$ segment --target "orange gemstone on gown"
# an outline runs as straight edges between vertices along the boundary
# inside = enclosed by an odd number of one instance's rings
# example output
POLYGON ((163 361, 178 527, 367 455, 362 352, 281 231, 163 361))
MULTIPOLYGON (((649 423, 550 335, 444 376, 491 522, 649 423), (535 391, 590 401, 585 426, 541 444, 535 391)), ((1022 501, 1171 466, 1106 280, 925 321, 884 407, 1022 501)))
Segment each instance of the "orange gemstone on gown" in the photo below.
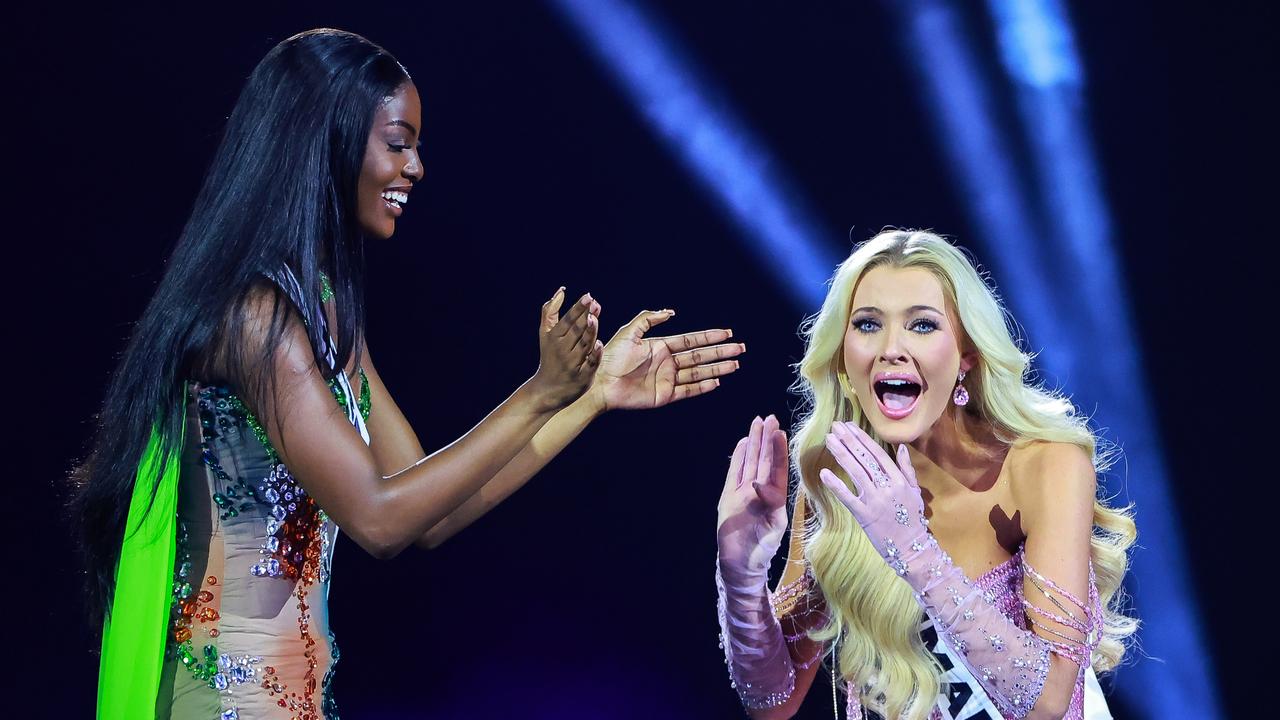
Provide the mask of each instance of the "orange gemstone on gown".
POLYGON ((174 632, 175 641, 180 644, 187 641, 191 638, 191 629, 183 627, 174 632))

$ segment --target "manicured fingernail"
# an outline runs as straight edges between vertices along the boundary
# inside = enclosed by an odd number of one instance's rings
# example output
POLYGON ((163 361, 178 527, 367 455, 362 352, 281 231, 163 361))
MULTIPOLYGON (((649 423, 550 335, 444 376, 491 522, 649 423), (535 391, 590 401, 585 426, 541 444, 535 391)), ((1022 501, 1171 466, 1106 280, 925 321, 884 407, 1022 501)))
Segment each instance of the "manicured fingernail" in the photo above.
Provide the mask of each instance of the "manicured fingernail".
POLYGON ((728 337, 732 337, 733 335, 733 330, 731 329, 727 329, 728 337))
POLYGON ((718 379, 714 380, 714 385, 715 387, 719 387, 720 385, 720 381, 721 380, 718 379))
POLYGON ((739 368, 740 367, 740 363, 736 361, 734 361, 734 368, 735 370, 739 368))

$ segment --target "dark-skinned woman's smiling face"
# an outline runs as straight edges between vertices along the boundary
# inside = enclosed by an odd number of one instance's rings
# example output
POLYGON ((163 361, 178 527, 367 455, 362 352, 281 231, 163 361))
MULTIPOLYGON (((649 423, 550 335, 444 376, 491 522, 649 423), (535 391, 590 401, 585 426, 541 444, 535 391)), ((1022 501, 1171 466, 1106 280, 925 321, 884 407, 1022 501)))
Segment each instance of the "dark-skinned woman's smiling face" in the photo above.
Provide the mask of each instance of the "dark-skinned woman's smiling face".
POLYGON ((423 177, 423 171, 419 148, 419 133, 421 126, 421 105, 418 93, 412 82, 406 82, 375 111, 358 185, 358 217, 361 228, 369 238, 387 239, 394 233, 396 220, 403 212, 413 185, 423 177))

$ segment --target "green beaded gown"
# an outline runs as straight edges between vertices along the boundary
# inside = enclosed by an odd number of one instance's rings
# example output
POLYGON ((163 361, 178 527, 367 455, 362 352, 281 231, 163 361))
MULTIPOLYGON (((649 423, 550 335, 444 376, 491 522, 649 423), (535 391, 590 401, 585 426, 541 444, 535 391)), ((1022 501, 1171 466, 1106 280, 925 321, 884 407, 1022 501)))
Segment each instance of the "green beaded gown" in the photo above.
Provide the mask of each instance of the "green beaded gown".
MULTIPOLYGON (((193 381, 188 386, 186 441, 181 455, 177 507, 177 547, 166 653, 156 705, 157 718, 241 720, 275 719, 332 720, 338 716, 329 686, 339 649, 330 630, 327 597, 337 527, 278 458, 260 423, 230 387, 193 381)), ((330 384, 335 400, 367 443, 366 421, 369 411, 368 384, 361 370, 358 397, 343 372, 338 371, 330 384)), ((333 364, 334 346, 317 303, 300 304, 309 323, 318 323, 327 342, 324 355, 333 364)), ((276 278, 295 300, 301 295, 291 273, 276 278)))

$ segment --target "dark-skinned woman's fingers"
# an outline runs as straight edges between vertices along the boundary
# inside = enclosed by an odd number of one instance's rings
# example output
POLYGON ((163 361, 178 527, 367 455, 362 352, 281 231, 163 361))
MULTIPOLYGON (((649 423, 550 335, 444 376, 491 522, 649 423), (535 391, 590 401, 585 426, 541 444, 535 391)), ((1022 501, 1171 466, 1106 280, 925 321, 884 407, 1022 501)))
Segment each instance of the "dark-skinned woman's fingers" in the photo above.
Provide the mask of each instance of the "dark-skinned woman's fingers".
POLYGON ((654 340, 664 342, 673 354, 683 352, 713 344, 722 342, 732 337, 732 329, 715 329, 711 330, 697 331, 679 335, 654 338, 654 340))
POLYGON ((710 379, 692 383, 678 385, 673 388, 671 402, 675 402, 705 394, 714 390, 720 386, 720 381, 717 379, 710 379))
POLYGON ((559 320, 559 312, 563 304, 565 294, 563 285, 542 305, 542 319, 540 327, 543 332, 548 332, 558 324, 559 320))
POLYGON ((682 384, 696 382, 706 379, 724 376, 733 372, 740 368, 737 360, 728 360, 722 362, 682 369, 676 371, 676 384, 682 384))
POLYGON ((579 353, 580 361, 584 360, 589 351, 593 349, 598 336, 599 326, 599 322, 598 317, 589 313, 585 317, 585 327, 583 333, 578 338, 572 347, 572 352, 579 353))
POLYGON ((557 337, 563 337, 576 329, 580 333, 585 324, 583 316, 587 314, 593 300, 588 292, 573 304, 560 320, 553 332, 557 333, 557 337))
POLYGON ((672 356, 677 368, 685 368, 735 357, 745 352, 745 343, 726 343, 708 347, 704 347, 675 354, 672 356))
POLYGON ((586 356, 579 367, 579 372, 593 374, 600 364, 602 357, 604 344, 600 341, 596 339, 595 346, 586 356))
POLYGON ((627 338, 633 342, 639 342, 644 336, 649 331, 655 326, 668 320, 675 315, 673 310, 651 311, 645 310, 637 314, 620 332, 627 338))

